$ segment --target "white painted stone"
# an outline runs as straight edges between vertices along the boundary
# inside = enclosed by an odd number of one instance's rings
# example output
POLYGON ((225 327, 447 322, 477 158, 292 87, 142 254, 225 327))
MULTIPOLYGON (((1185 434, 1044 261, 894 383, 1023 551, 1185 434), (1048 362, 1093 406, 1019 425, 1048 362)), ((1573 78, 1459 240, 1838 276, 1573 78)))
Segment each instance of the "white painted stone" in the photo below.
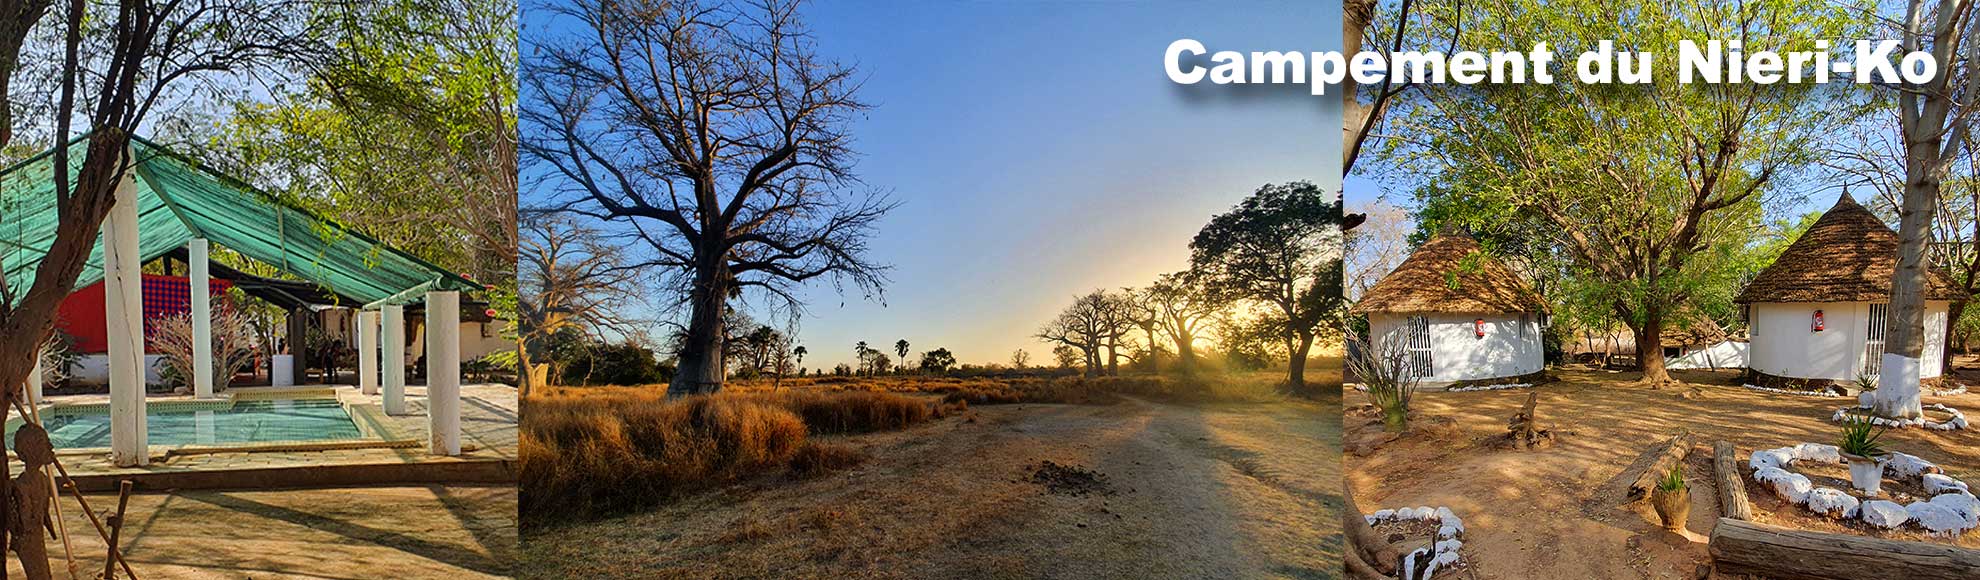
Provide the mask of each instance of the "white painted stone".
POLYGON ((1921 478, 1922 485, 1928 494, 1935 495, 1952 492, 1969 492, 1968 485, 1943 474, 1924 474, 1921 478))
POLYGON ((1795 459, 1802 461, 1808 461, 1830 465, 1841 464, 1843 460, 1838 447, 1834 445, 1811 443, 1802 443, 1795 447, 1795 459))
POLYGON ((1812 482, 1807 477, 1778 468, 1765 468, 1755 473, 1755 479, 1769 484, 1777 495, 1793 503, 1804 503, 1813 488, 1812 482))
POLYGON ((1810 490, 1807 495, 1805 504, 1810 510, 1823 515, 1833 517, 1842 517, 1852 514, 1859 506, 1860 500, 1840 490, 1827 487, 1821 487, 1810 490))
POLYGON ((1910 515, 1904 506, 1891 501, 1881 500, 1873 500, 1863 503, 1860 509, 1861 518, 1870 525, 1886 529, 1894 529, 1901 526, 1910 519, 1910 515))
POLYGON ((1963 493, 1952 493, 1934 496, 1929 503, 1942 506, 1960 515, 1963 519, 1965 529, 1980 527, 1980 500, 1969 494, 1963 493))
POLYGON ((1446 526, 1455 527, 1460 533, 1463 529, 1463 522, 1453 511, 1446 507, 1438 507, 1435 515, 1439 522, 1446 526))
POLYGON ((1768 468, 1783 469, 1792 464, 1794 457, 1792 453, 1792 448, 1783 448, 1758 451, 1754 452, 1749 459, 1749 467, 1756 470, 1763 470, 1768 468))
POLYGON ((1957 533, 1967 529, 1968 522, 1962 514, 1945 505, 1924 501, 1919 501, 1905 506, 1912 520, 1925 529, 1937 535, 1944 535, 1957 533))
POLYGON ((1888 476, 1904 478, 1916 477, 1922 474, 1940 473, 1941 469, 1934 464, 1919 457, 1899 452, 1893 452, 1888 455, 1885 465, 1885 471, 1888 476))

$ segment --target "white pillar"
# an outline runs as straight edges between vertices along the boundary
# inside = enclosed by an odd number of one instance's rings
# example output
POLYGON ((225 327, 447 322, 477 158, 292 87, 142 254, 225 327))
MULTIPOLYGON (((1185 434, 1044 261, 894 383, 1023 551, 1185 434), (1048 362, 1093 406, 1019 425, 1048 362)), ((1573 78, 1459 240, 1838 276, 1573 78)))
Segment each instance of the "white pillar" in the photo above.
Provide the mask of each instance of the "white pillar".
POLYGON ((35 362, 27 380, 27 396, 30 408, 39 406, 43 399, 43 385, 45 370, 43 366, 42 353, 38 346, 35 353, 35 362))
POLYGON ((138 222, 138 204, 135 171, 126 171, 115 192, 115 199, 101 230, 101 240, 106 308, 106 332, 110 387, 112 458, 114 464, 121 467, 147 465, 148 457, 146 436, 144 343, 138 222))
POLYGON ((193 348, 193 384, 195 397, 199 399, 209 399, 214 397, 214 376, 212 326, 210 305, 209 242, 202 238, 193 238, 188 245, 190 314, 193 324, 194 343, 193 348))
POLYGON ((452 291, 438 291, 426 293, 426 359, 428 425, 431 453, 438 455, 459 455, 461 451, 460 412, 461 403, 460 394, 459 293, 452 291))
POLYGON ((404 414, 405 358, 405 342, 404 307, 396 304, 383 307, 383 368, 384 372, 383 399, 383 408, 388 415, 404 414))
POLYGON ((380 312, 368 310, 359 311, 357 318, 358 330, 358 365, 359 385, 364 395, 375 395, 379 393, 379 326, 380 312))

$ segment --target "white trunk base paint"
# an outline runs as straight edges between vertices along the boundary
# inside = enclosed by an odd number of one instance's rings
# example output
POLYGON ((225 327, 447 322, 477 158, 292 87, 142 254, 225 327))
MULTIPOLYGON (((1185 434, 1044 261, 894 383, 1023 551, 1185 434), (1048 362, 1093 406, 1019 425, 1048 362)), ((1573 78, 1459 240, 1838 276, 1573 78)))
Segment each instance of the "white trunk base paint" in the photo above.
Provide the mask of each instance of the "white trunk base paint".
POLYGON ((437 455, 455 456, 461 453, 460 406, 459 292, 443 291, 426 293, 426 347, 427 403, 430 452, 437 455))
POLYGON ((359 366, 358 373, 361 392, 366 395, 379 395, 379 326, 381 313, 374 311, 363 311, 358 314, 357 321, 359 328, 358 362, 359 366))
POLYGON ((112 461, 119 468, 148 465, 146 430, 142 309, 138 221, 138 204, 135 172, 127 170, 114 193, 114 201, 101 230, 101 239, 106 309, 106 332, 110 382, 112 461))
POLYGON ((1887 352, 1882 358, 1879 386, 1876 391, 1874 413, 1880 417, 1903 419, 1923 417, 1921 394, 1920 359, 1887 352))
POLYGON ((383 342, 383 377, 384 381, 382 403, 384 411, 389 415, 405 415, 404 391, 405 383, 405 352, 404 307, 400 305, 384 306, 382 316, 383 332, 381 338, 383 342))
POLYGON ((188 242, 190 316, 194 326, 193 364, 194 370, 193 382, 195 398, 209 399, 214 397, 213 356, 208 258, 209 244, 206 239, 196 238, 188 242))

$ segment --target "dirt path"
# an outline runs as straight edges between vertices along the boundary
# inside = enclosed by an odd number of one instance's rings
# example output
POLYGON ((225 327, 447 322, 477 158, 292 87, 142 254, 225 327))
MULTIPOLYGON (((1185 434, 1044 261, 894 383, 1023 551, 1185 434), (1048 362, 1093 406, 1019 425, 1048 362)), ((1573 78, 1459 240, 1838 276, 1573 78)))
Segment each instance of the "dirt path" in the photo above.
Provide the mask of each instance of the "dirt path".
MULTIPOLYGON (((1476 578, 1554 580, 1593 578, 1687 579, 1696 577, 1698 565, 1710 562, 1703 541, 1717 517, 1716 494, 1709 478, 1709 444, 1717 439, 1734 442, 1743 457, 1752 450, 1835 439, 1839 429, 1826 420, 1844 400, 1764 394, 1733 387, 1696 384, 1653 390, 1629 385, 1635 374, 1565 371, 1560 382, 1538 387, 1543 427, 1575 432, 1552 447, 1532 453, 1488 449, 1480 440, 1499 433, 1527 396, 1524 390, 1464 393, 1420 392, 1413 403, 1419 413, 1450 418, 1454 423, 1386 445, 1366 456, 1345 455, 1346 467, 1363 510, 1422 505, 1452 507, 1467 524, 1466 549, 1476 578), (1623 505, 1628 484, 1650 460, 1651 449, 1681 427, 1692 429, 1703 449, 1692 456, 1687 474, 1694 498, 1689 527, 1697 542, 1660 530, 1647 505, 1623 505)), ((1958 478, 1980 477, 1980 432, 1929 433, 1914 429, 1887 434, 1887 447, 1933 460, 1958 478)), ((1349 445, 1380 430, 1380 426, 1351 416, 1345 428, 1349 445)), ((1980 395, 1926 398, 1970 411, 1980 408, 1980 395)), ((1685 372, 1678 377, 1702 383, 1730 381, 1730 373, 1685 372)), ((1368 399, 1356 392, 1344 400, 1351 413, 1368 399)), ((1762 513, 1756 519, 1786 526, 1762 513)))
POLYGON ((702 495, 642 514, 580 525, 525 532, 525 577, 730 577, 1073 578, 1334 578, 1338 576, 1339 424, 1335 406, 1308 403, 1188 407, 1132 401, 1110 406, 1021 405, 976 407, 974 419, 953 418, 902 432, 845 438, 873 456, 862 467, 808 481, 760 481, 702 495), (1066 469, 1046 469, 1051 477, 1032 480, 1047 460, 1066 469))

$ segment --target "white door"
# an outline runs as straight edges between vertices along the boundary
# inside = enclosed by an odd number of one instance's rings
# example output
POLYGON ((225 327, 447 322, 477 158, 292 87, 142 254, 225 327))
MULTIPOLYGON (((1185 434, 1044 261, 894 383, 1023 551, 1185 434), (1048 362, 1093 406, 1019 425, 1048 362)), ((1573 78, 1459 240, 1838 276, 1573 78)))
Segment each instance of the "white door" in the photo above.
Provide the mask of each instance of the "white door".
POLYGON ((1434 376, 1429 322, 1422 316, 1410 316, 1407 321, 1408 352, 1410 369, 1416 378, 1426 378, 1434 376))
POLYGON ((1869 314, 1866 320, 1866 343, 1863 353, 1860 374, 1876 377, 1880 372, 1882 355, 1885 347, 1885 338, 1888 321, 1888 304, 1872 303, 1869 307, 1869 314))

